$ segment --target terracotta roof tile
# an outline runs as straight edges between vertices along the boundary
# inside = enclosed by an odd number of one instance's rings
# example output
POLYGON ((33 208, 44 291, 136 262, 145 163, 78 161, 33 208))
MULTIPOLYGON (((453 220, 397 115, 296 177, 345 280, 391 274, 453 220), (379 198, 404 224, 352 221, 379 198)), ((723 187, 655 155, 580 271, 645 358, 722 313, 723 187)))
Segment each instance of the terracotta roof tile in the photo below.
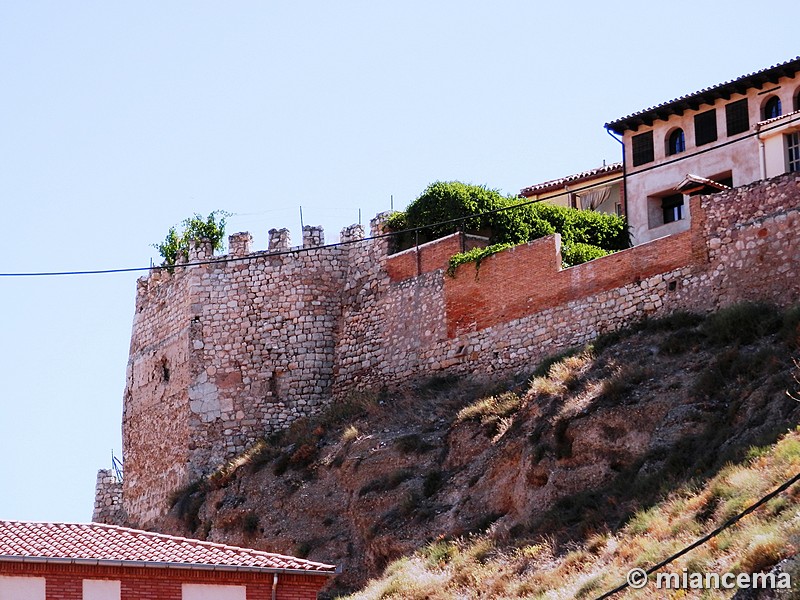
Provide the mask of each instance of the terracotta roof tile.
POLYGON ((646 124, 650 121, 667 118, 673 111, 680 112, 687 109, 695 109, 703 104, 710 104, 717 98, 734 93, 742 93, 746 89, 754 87, 758 88, 782 76, 793 76, 800 68, 800 55, 782 63, 712 86, 636 112, 605 124, 606 128, 621 134, 627 129, 635 129, 642 124, 646 124))
POLYGON ((289 570, 331 575, 336 572, 336 566, 268 552, 166 535, 110 525, 8 521, 0 521, 0 560, 38 559, 60 561, 123 562, 180 565, 192 568, 223 568, 255 570, 289 570))
POLYGON ((623 167, 622 162, 617 162, 560 178, 544 182, 523 188, 520 192, 520 196, 529 196, 555 189, 559 189, 569 184, 585 181, 600 176, 618 172, 622 173, 623 167))

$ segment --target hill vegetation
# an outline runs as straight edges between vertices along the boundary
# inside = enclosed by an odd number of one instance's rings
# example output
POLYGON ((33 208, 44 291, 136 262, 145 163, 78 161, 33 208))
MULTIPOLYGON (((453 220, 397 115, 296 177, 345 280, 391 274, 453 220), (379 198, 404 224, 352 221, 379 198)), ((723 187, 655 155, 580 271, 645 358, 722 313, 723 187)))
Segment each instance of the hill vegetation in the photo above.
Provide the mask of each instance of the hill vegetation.
MULTIPOLYGON (((605 335, 501 381, 479 381, 469 378, 431 378, 412 388, 354 396, 258 444, 205 479, 175 493, 173 509, 160 529, 340 563, 345 568, 329 595, 355 594, 352 598, 594 598, 622 581, 628 568, 652 565, 724 521, 800 470, 800 436, 797 367, 800 308, 785 310, 750 302, 706 316, 681 312, 605 335)), ((796 554, 800 539, 797 485, 673 565, 676 570, 764 571, 796 554)), ((647 589, 626 597, 662 597, 647 589)))

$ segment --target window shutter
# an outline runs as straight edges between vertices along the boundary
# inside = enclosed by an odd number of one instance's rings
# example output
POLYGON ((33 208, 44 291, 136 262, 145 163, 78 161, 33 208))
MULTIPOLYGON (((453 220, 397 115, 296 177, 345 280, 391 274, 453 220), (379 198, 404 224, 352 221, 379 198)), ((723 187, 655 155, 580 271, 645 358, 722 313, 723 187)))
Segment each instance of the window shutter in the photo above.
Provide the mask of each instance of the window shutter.
POLYGON ((695 134, 696 145, 699 146, 713 142, 717 140, 717 134, 716 113, 715 109, 712 109, 698 114, 694 116, 695 134))

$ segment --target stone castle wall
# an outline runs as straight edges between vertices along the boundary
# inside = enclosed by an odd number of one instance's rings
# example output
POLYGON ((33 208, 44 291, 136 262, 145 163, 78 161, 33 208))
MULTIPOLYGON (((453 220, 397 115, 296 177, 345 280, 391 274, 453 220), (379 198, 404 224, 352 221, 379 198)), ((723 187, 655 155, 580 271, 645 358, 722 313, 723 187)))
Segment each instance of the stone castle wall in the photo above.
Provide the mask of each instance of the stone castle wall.
MULTIPOLYGON (((248 234, 231 236, 229 256, 215 258, 200 248, 192 259, 203 258, 205 263, 154 274, 139 283, 124 410, 125 509, 140 526, 165 510, 169 492, 209 470, 262 436, 354 390, 397 386, 436 374, 463 373, 490 376, 523 372, 537 359, 641 319, 681 309, 707 311, 744 299, 767 299, 784 304, 799 301, 800 246, 795 236, 800 210, 800 177, 789 175, 712 196, 691 199, 692 229, 574 267, 561 269, 559 236, 550 236, 486 258, 477 271, 474 264, 461 265, 452 277, 444 273, 451 254, 486 242, 459 234, 390 256, 387 237, 365 238, 357 225, 344 231, 341 245, 323 246, 321 231, 304 231, 305 248, 288 252, 286 231, 270 233, 270 251, 250 253, 248 234)), ((382 218, 373 221, 372 236, 381 232, 382 218)))
POLYGON ((92 518, 92 522, 119 525, 124 525, 126 521, 122 504, 122 482, 117 479, 111 469, 102 469, 98 471, 95 492, 95 501, 92 518))

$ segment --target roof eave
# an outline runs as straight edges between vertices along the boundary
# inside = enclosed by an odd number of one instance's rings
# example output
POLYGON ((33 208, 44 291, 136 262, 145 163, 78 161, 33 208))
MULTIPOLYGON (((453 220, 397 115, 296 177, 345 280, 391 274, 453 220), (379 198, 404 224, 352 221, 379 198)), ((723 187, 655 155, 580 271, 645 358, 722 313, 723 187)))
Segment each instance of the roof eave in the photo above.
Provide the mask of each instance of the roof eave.
POLYGON ((4 555, 0 555, 0 562, 13 562, 27 564, 68 564, 84 566, 118 567, 127 568, 151 568, 213 571, 246 572, 307 575, 332 576, 341 573, 341 565, 337 565, 331 570, 313 570, 286 568, 207 564, 199 563, 164 562, 148 561, 132 561, 105 559, 71 558, 63 557, 43 557, 4 555))
POLYGON ((777 84, 781 77, 793 77, 800 69, 800 56, 774 66, 742 76, 736 79, 713 86, 637 112, 605 124, 606 129, 621 135, 627 130, 636 130, 642 125, 651 126, 655 120, 665 120, 672 114, 682 114, 686 109, 697 110, 704 105, 712 105, 718 98, 729 99, 734 94, 745 94, 750 88, 760 89, 767 84, 777 84))

